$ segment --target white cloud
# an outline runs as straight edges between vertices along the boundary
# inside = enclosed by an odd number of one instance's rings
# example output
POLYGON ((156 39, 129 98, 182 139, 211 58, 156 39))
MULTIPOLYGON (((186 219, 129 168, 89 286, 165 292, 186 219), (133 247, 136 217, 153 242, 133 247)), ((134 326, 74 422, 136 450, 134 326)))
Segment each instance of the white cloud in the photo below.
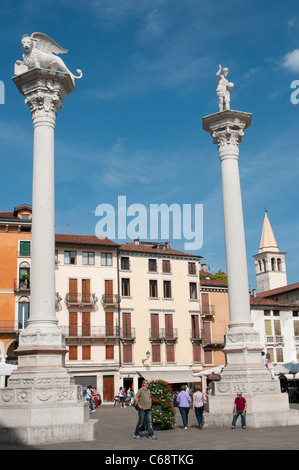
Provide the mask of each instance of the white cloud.
POLYGON ((291 70, 296 72, 299 71, 299 49, 295 49, 284 56, 282 60, 282 66, 285 68, 291 69, 291 70))

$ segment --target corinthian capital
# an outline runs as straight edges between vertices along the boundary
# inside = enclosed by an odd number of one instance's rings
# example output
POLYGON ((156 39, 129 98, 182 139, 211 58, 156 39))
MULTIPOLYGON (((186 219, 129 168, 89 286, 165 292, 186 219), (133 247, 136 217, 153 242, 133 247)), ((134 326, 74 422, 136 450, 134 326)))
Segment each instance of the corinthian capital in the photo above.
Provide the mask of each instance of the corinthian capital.
POLYGON ((49 125, 54 128, 55 126, 57 111, 63 107, 63 101, 67 94, 75 90, 73 81, 69 74, 63 72, 59 72, 47 69, 35 68, 14 77, 13 80, 21 94, 25 96, 25 102, 29 107, 31 112, 34 127, 45 124, 49 125))
POLYGON ((249 127, 251 122, 251 114, 243 112, 231 110, 227 110, 207 116, 203 118, 203 129, 210 133, 213 139, 213 143, 217 144, 219 152, 219 156, 221 161, 228 158, 238 159, 239 155, 239 143, 242 142, 245 129, 249 127))

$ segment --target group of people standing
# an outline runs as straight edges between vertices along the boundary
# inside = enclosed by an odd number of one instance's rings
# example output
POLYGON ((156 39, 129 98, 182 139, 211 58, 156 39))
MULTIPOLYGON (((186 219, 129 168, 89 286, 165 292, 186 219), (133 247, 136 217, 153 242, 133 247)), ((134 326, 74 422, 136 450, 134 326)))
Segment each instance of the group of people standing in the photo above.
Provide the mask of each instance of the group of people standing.
POLYGON ((133 398, 134 398, 134 393, 131 389, 130 387, 126 390, 125 388, 121 387, 120 387, 118 396, 120 401, 120 406, 123 407, 131 406, 133 398))

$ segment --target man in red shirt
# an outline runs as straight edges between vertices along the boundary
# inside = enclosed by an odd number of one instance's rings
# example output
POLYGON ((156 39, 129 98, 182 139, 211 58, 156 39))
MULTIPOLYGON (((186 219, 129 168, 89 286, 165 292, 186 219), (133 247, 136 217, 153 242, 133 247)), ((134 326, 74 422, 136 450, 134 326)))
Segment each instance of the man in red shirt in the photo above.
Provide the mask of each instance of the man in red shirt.
POLYGON ((234 404, 233 419, 231 428, 234 430, 236 426, 236 422, 239 416, 240 414, 241 416, 241 420, 242 428, 246 430, 246 413, 247 403, 245 398, 243 397, 241 392, 238 392, 234 404))

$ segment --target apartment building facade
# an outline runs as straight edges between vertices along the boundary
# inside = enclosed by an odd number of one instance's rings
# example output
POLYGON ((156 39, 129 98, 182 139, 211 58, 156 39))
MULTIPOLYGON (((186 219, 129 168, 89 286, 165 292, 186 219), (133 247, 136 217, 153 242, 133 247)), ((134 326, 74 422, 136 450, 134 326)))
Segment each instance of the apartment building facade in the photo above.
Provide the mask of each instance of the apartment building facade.
POLYGON ((201 257, 185 253, 172 249, 168 243, 151 243, 135 240, 135 242, 121 245, 119 249, 119 285, 121 301, 120 305, 121 375, 124 385, 137 389, 143 377, 151 379, 163 378, 173 384, 180 383, 194 382, 193 372, 202 368, 199 295, 199 274, 201 257))
POLYGON ((75 379, 76 383, 86 386, 91 385, 97 387, 103 394, 104 401, 113 401, 115 394, 115 384, 118 378, 119 364, 119 304, 117 280, 117 244, 106 238, 100 239, 94 236, 55 234, 55 272, 56 312, 58 323, 64 334, 68 351, 66 358, 66 366, 75 379))

